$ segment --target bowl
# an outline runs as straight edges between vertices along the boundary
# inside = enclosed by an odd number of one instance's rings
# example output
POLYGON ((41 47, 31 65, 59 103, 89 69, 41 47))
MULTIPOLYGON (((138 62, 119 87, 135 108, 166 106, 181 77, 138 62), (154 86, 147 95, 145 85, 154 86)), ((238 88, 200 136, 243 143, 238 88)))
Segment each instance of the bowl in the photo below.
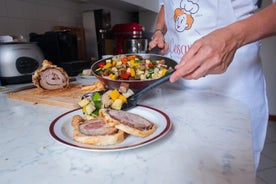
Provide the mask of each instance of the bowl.
MULTIPOLYGON (((140 90, 157 80, 159 79, 138 80, 129 80, 113 79, 101 76, 96 74, 95 70, 99 68, 98 67, 99 63, 106 62, 106 60, 112 59, 115 56, 107 58, 106 58, 99 60, 92 64, 91 68, 92 74, 96 76, 100 81, 104 82, 105 85, 110 89, 117 89, 120 87, 121 83, 125 83, 129 84, 129 88, 133 90, 135 92, 140 90)), ((177 63, 177 62, 171 59, 160 55, 154 54, 148 54, 141 53, 137 54, 122 54, 127 56, 130 55, 136 55, 146 59, 153 60, 165 60, 165 64, 169 66, 170 67, 174 68, 177 63)))

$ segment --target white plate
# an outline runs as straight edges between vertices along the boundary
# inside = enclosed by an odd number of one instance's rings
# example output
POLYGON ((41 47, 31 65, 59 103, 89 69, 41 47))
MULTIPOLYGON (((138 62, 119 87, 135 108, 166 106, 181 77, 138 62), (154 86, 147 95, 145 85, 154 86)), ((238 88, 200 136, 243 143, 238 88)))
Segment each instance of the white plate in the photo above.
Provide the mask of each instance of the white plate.
POLYGON ((77 76, 83 79, 97 79, 96 76, 91 76, 93 75, 89 76, 81 75, 80 74, 77 76))
POLYGON ((130 135, 126 136, 125 140, 119 144, 107 146, 101 146, 89 145, 80 143, 73 140, 73 128, 71 125, 72 116, 77 115, 82 115, 81 109, 76 109, 65 113, 55 119, 51 124, 49 128, 50 133, 53 138, 57 141, 67 146, 77 149, 85 150, 90 151, 115 151, 131 149, 137 148, 151 143, 161 138, 168 133, 171 127, 171 123, 169 117, 163 112, 157 109, 147 106, 142 105, 138 105, 138 106, 128 111, 133 113, 138 114, 149 120, 153 122, 157 125, 157 129, 154 133, 147 137, 143 138, 130 135))

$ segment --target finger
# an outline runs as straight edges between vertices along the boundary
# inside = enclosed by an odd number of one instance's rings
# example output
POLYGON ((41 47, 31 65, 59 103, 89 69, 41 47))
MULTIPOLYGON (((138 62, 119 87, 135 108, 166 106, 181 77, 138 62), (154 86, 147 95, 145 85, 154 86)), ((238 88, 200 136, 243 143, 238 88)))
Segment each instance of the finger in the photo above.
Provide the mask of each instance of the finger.
MULTIPOLYGON (((212 73, 219 70, 221 66, 216 62, 210 59, 203 59, 205 60, 200 59, 198 62, 198 64, 197 68, 193 70, 194 71, 188 73, 188 74, 183 76, 183 78, 191 80, 192 79, 196 80, 202 77, 204 77, 209 74, 214 74, 212 73)), ((200 56, 199 58, 201 58, 200 56)))
POLYGON ((182 67, 188 62, 193 62, 194 58, 198 53, 201 47, 200 43, 199 45, 198 42, 195 42, 188 51, 182 58, 180 63, 178 65, 177 64, 175 68, 178 69, 182 67))
POLYGON ((149 42, 149 50, 150 50, 156 47, 157 46, 157 42, 154 40, 153 40, 149 42))
POLYGON ((164 48, 159 51, 161 52, 158 52, 162 55, 166 54, 166 52, 167 52, 169 47, 167 43, 165 43, 164 46, 164 48))
POLYGON ((170 82, 174 83, 172 82, 174 82, 183 77, 182 76, 182 75, 180 71, 178 70, 177 70, 170 76, 170 80, 169 78, 170 82))
POLYGON ((188 80, 195 80, 201 78, 201 77, 205 77, 207 75, 206 68, 201 66, 197 68, 197 69, 190 73, 182 77, 188 80))
POLYGON ((159 39, 158 42, 157 46, 158 44, 158 48, 163 49, 165 48, 166 43, 163 39, 159 39))
POLYGON ((172 74, 170 78, 170 82, 174 82, 181 78, 182 77, 186 78, 187 76, 187 79, 192 77, 190 75, 201 65, 195 60, 187 62, 177 65, 177 67, 175 67, 176 71, 172 74))
POLYGON ((206 60, 205 62, 200 65, 197 69, 187 75, 183 76, 183 78, 188 79, 198 79, 202 77, 204 77, 209 74, 220 74, 225 72, 227 68, 228 65, 224 62, 219 62, 212 60, 206 60))

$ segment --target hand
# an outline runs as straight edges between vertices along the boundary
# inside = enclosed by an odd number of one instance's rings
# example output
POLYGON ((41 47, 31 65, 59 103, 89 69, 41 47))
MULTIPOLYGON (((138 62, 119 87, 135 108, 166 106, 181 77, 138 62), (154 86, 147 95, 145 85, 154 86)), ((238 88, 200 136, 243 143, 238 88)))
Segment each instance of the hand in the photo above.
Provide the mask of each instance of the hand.
POLYGON ((238 42, 232 34, 231 29, 224 28, 216 30, 196 41, 194 43, 186 54, 182 58, 179 64, 177 64, 175 68, 176 70, 171 76, 169 81, 174 82, 182 77, 186 79, 198 79, 205 76, 209 74, 220 74, 225 72, 232 61, 235 53, 238 48, 238 42))
POLYGON ((168 44, 165 42, 164 35, 163 36, 162 32, 158 31, 159 32, 155 32, 153 36, 151 41, 149 43, 149 50, 154 49, 152 48, 158 47, 160 50, 160 54, 163 55, 167 52, 168 48, 168 44))

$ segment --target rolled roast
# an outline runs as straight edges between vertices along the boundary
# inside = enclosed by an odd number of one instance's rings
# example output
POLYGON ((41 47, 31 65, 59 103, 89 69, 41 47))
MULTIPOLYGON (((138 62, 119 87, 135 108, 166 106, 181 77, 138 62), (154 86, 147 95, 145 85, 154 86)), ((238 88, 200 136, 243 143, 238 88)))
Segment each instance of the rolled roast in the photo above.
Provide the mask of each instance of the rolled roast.
POLYGON ((44 90, 52 90, 61 89, 69 87, 69 77, 65 70, 62 68, 52 64, 53 63, 47 60, 44 60, 42 64, 42 67, 36 70, 32 77, 32 80, 35 86, 44 90))
POLYGON ((123 131, 109 125, 101 118, 95 118, 90 120, 86 120, 84 119, 79 115, 74 115, 72 119, 71 125, 73 126, 73 139, 78 142, 86 144, 97 145, 113 145, 122 142, 124 139, 124 133, 123 131))

